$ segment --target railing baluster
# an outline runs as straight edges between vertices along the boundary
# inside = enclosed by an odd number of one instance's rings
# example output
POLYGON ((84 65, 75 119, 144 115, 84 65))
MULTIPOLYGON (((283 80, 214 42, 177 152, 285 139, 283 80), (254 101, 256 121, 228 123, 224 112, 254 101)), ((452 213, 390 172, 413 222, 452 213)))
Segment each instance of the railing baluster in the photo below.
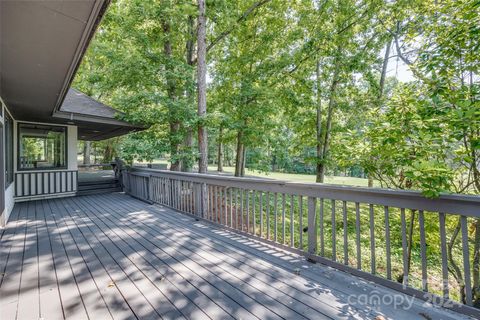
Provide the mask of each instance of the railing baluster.
POLYGON ((448 271, 448 267, 447 246, 446 234, 445 221, 445 213, 439 213, 440 238, 441 242, 441 249, 442 271, 442 283, 443 295, 444 299, 449 299, 448 271))
POLYGON ((317 244, 316 211, 316 198, 314 197, 308 197, 308 253, 311 254, 315 254, 317 250, 317 244))
POLYGON ((184 211, 183 194, 183 181, 181 180, 179 180, 178 184, 179 192, 178 191, 179 198, 179 209, 180 211, 184 211))
POLYGON ((285 234, 285 219, 286 201, 286 196, 283 192, 282 197, 282 243, 284 244, 286 243, 285 234))
POLYGON ((302 250, 304 249, 303 244, 303 198, 300 194, 298 197, 299 207, 299 249, 302 250))
POLYGON ((217 188, 216 186, 212 186, 212 214, 211 221, 215 221, 215 218, 217 214, 217 188))
POLYGON ((212 185, 211 188, 211 221, 215 221, 215 211, 216 207, 215 200, 216 202, 215 191, 215 186, 212 185))
POLYGON ((184 207, 184 211, 188 213, 189 213, 189 182, 185 181, 183 181, 184 189, 183 188, 184 207))
POLYGON ((332 235, 332 260, 335 261, 336 261, 336 204, 335 200, 331 200, 331 215, 332 235))
POLYGON ((233 228, 233 203, 232 188, 229 188, 229 194, 230 208, 229 206, 230 210, 229 210, 230 212, 230 227, 233 228))
POLYGON ((185 191, 185 181, 181 180, 180 183, 180 192, 181 206, 181 210, 185 212, 186 212, 185 191))
POLYGON ((361 238, 360 221, 360 205, 357 201, 355 204, 356 218, 356 244, 357 264, 357 269, 361 270, 362 269, 361 260, 361 247, 360 242, 361 238))
POLYGON ((189 200, 190 198, 189 209, 190 213, 193 214, 195 213, 194 208, 194 191, 195 186, 193 182, 189 183, 189 200))
POLYGON ((177 181, 172 179, 172 196, 173 204, 173 208, 177 209, 177 181))
POLYGON ((428 292, 428 282, 427 267, 426 246, 425 236, 424 219, 424 214, 423 210, 419 210, 419 217, 420 239, 420 247, 421 255, 422 277, 422 290, 428 292))
POLYGON ((223 188, 224 196, 224 220, 223 224, 227 226, 228 226, 228 214, 227 191, 227 187, 225 187, 223 188))
POLYGON ((220 223, 221 223, 221 214, 222 216, 221 209, 221 188, 220 186, 216 186, 216 215, 215 222, 220 223))
POLYGON ((189 212, 188 207, 188 183, 186 181, 182 181, 183 188, 182 192, 183 196, 183 202, 184 204, 183 211, 188 212, 189 212))
POLYGON ((325 255, 325 244, 324 225, 324 198, 320 199, 319 218, 319 222, 320 242, 320 254, 323 258, 325 255))
POLYGON ((207 219, 210 220, 211 220, 212 212, 213 208, 212 210, 213 200, 212 187, 211 185, 207 185, 207 194, 208 198, 207 203, 208 201, 207 208, 208 206, 207 215, 207 219))
POLYGON ((244 212, 243 208, 244 200, 244 190, 242 189, 240 189, 240 204, 241 222, 241 231, 244 231, 244 212))
POLYGON ((295 196, 291 195, 290 200, 290 246, 293 247, 294 247, 294 197, 295 196))
POLYGON ((218 186, 216 188, 216 222, 221 224, 222 222, 222 187, 218 186))
POLYGON ((465 295, 466 304, 472 307, 472 297, 470 267, 470 256, 469 252, 468 233, 467 217, 462 215, 460 218, 461 220, 462 245, 463 260, 464 268, 465 295))
POLYGON ((182 210, 181 207, 181 180, 177 180, 177 210, 181 211, 182 210))
POLYGON ((409 266, 408 261, 408 253, 406 227, 405 209, 401 207, 401 221, 402 239, 403 261, 403 279, 402 284, 407 287, 408 283, 409 266))
POLYGON ((266 206, 267 204, 266 213, 266 217, 267 231, 267 235, 266 237, 269 241, 270 237, 270 192, 267 192, 266 197, 266 206))
POLYGON ((347 234, 348 230, 347 217, 347 202, 345 201, 343 201, 343 225, 343 229, 344 253, 344 264, 347 265, 349 264, 348 259, 348 238, 347 234))
POLYGON ((260 237, 263 237, 263 194, 261 190, 259 193, 259 202, 260 220, 260 237))
POLYGON ((386 249, 386 253, 387 273, 387 279, 391 280, 391 254, 390 233, 389 212, 389 208, 388 206, 384 206, 385 222, 385 231, 386 249))
POLYGON ((238 225, 238 210, 239 212, 238 203, 238 188, 235 188, 235 197, 234 195, 235 199, 235 229, 239 230, 238 225))
POLYGON ((373 204, 369 204, 370 226, 370 240, 371 260, 371 272, 372 274, 376 274, 376 260, 375 249, 376 251, 375 244, 375 236, 374 225, 375 227, 374 218, 374 209, 373 204))
POLYGON ((246 190, 246 219, 247 229, 247 233, 250 233, 250 190, 246 190))
POLYGON ((253 230, 252 234, 255 235, 256 235, 256 207, 255 209, 256 203, 256 193, 254 189, 253 191, 252 207, 253 225, 253 230))
POLYGON ((172 180, 173 186, 173 190, 172 197, 175 210, 176 209, 178 209, 178 181, 176 180, 172 180))
POLYGON ((278 195, 276 192, 274 195, 274 241, 277 242, 277 232, 278 216, 277 218, 278 213, 277 206, 278 195))

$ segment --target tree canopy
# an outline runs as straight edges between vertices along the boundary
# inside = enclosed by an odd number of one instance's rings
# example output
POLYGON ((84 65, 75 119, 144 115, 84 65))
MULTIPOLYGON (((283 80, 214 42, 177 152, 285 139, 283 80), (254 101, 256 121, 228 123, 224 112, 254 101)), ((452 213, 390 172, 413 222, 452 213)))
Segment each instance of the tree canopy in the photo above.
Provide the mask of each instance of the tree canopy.
POLYGON ((115 0, 111 5, 85 57, 74 84, 80 90, 122 111, 126 120, 145 123, 150 129, 123 137, 116 146, 120 155, 130 161, 168 157, 172 170, 190 171, 199 157, 197 130, 205 127, 210 142, 205 153, 210 164, 215 163, 221 171, 225 161, 235 166, 235 175, 243 176, 246 168, 267 171, 316 173, 318 183, 327 175, 341 174, 367 178, 384 187, 421 190, 432 198, 442 192, 480 193, 479 60, 480 1, 476 0, 444 1, 369 1, 335 0, 287 1, 273 0, 207 1, 206 8, 207 113, 199 118, 197 114, 197 37, 199 13, 196 1, 182 0, 157 1, 115 0), (411 75, 407 80, 394 71, 399 68, 408 69, 411 75))

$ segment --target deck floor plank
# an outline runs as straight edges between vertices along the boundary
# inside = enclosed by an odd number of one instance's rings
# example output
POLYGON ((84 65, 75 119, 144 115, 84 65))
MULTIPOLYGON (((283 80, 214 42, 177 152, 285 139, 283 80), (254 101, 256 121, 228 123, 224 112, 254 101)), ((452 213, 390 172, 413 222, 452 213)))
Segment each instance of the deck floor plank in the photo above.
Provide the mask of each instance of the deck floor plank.
MULTIPOLYGON (((77 279, 76 279, 69 261, 69 258, 60 235, 61 231, 58 229, 54 219, 54 215, 51 210, 48 201, 42 201, 41 204, 44 212, 46 224, 46 230, 51 247, 53 267, 55 271, 61 303, 62 310, 57 310, 56 314, 61 315, 66 319, 88 319, 84 303, 80 291, 77 285, 77 279)), ((39 270, 42 274, 49 271, 43 270, 39 270)))
POLYGON ((215 318, 220 318, 225 319, 230 317, 228 313, 221 309, 216 304, 212 304, 208 297, 202 294, 193 286, 179 276, 173 269, 169 269, 165 263, 153 255, 148 253, 134 238, 130 239, 118 230, 112 230, 110 226, 96 216, 94 212, 101 213, 97 206, 91 206, 90 202, 83 202, 81 198, 72 198, 71 201, 84 209, 84 213, 95 225, 95 230, 109 238, 119 240, 114 242, 126 257, 127 256, 130 262, 134 265, 152 281, 158 288, 175 306, 179 310, 186 315, 196 319, 209 318, 208 313, 215 318))
MULTIPOLYGON (((292 312, 293 310, 287 308, 278 300, 266 298, 262 293, 246 285, 243 282, 224 272, 211 263, 203 263, 199 261, 192 252, 186 252, 183 246, 179 246, 172 243, 167 243, 155 238, 155 242, 151 244, 161 247, 167 253, 171 255, 176 255, 188 269, 192 270, 218 288, 223 292, 238 301, 240 300, 244 307, 252 311, 257 317, 262 318, 266 316, 272 318, 285 316, 288 318, 302 318, 299 314, 292 312)), ((122 224, 122 228, 128 228, 128 225, 122 224)))
MULTIPOLYGON (((283 269, 278 270, 275 266, 271 265, 262 269, 260 263, 255 259, 246 259, 242 256, 238 255, 238 251, 229 250, 230 248, 222 246, 218 243, 212 244, 212 238, 205 238, 205 235, 198 233, 186 232, 187 228, 177 228, 173 229, 174 223, 168 215, 161 215, 162 219, 154 220, 142 219, 131 221, 133 222, 145 225, 146 230, 150 229, 149 234, 166 240, 174 238, 176 242, 181 241, 182 237, 193 237, 198 241, 196 244, 188 243, 183 244, 191 251, 198 251, 198 254, 217 266, 218 265, 227 270, 230 269, 244 276, 244 281, 248 281, 263 290, 267 290, 274 295, 280 291, 289 297, 282 297, 282 301, 290 301, 299 312, 307 315, 320 317, 320 311, 311 307, 313 305, 324 304, 328 310, 322 309, 324 314, 337 318, 342 316, 339 313, 340 308, 334 308, 331 304, 335 302, 333 299, 328 300, 331 296, 325 294, 320 297, 315 293, 310 296, 305 291, 305 283, 297 284, 296 281, 289 281, 294 278, 292 272, 284 272, 279 276, 275 277, 271 275, 280 273, 283 269), (269 286, 276 288, 278 292, 274 293, 269 290, 269 286), (156 228, 149 227, 154 224, 156 228), (326 299, 329 304, 324 303, 326 299), (162 231, 157 230, 161 227, 162 231)), ((350 318, 355 312, 344 315, 350 318)), ((344 307, 344 304, 339 304, 339 307, 344 307)), ((359 315, 366 315, 359 312, 359 315)), ((179 218, 174 221, 178 222, 179 218)))
POLYGON ((7 274, 0 276, 0 320, 61 319, 226 319, 230 318, 247 319, 303 319, 373 319, 379 315, 394 319, 412 319, 429 317, 433 319, 467 319, 450 311, 424 306, 417 300, 410 310, 395 310, 391 305, 359 306, 350 303, 349 297, 372 293, 374 289, 379 294, 395 294, 395 292, 325 266, 309 263, 303 258, 249 237, 158 205, 151 205, 119 193, 35 201, 16 204, 10 220, 0 237, 0 272, 7 274))
MULTIPOLYGON (((78 245, 76 235, 69 225, 69 220, 63 216, 63 212, 56 207, 54 201, 47 201, 52 214, 51 216, 56 225, 56 229, 60 236, 69 264, 74 276, 74 280, 80 294, 80 299, 87 314, 87 319, 112 319, 108 308, 103 297, 100 292, 98 283, 96 282, 89 265, 89 257, 92 257, 92 252, 78 245)), ((75 313, 68 310, 69 315, 76 317, 75 313)))
MULTIPOLYGON (((160 214, 152 221, 146 220, 145 216, 139 217, 136 223, 143 221, 147 229, 155 227, 163 222, 170 220, 175 227, 175 232, 181 232, 180 224, 186 227, 189 232, 195 230, 204 236, 208 243, 216 242, 221 248, 222 255, 226 253, 224 249, 230 246, 235 254, 243 255, 256 266, 264 268, 264 272, 276 275, 278 279, 290 286, 294 280, 303 286, 304 293, 311 294, 331 306, 337 306, 334 318, 350 317, 359 318, 371 318, 380 315, 397 319, 411 319, 413 313, 415 318, 420 314, 431 314, 433 318, 439 317, 448 318, 457 318, 457 314, 449 312, 445 313, 437 308, 430 307, 422 301, 416 299, 409 310, 401 310, 402 314, 391 306, 378 305, 374 308, 368 306, 360 310, 346 303, 349 299, 355 301, 352 295, 357 297, 368 293, 379 295, 379 287, 361 279, 319 264, 312 264, 298 256, 253 240, 249 237, 222 229, 213 227, 208 223, 197 222, 190 216, 182 214, 180 218, 174 210, 160 206, 152 205, 146 207, 140 202, 131 202, 119 195, 113 195, 109 200, 120 206, 130 206, 131 210, 160 214), (297 268, 301 270, 302 277, 292 277, 297 268)), ((381 293, 394 295, 400 293, 381 286, 381 293)), ((189 237, 202 241, 202 237, 197 235, 189 235, 189 237)), ((327 310, 322 310, 327 314, 332 314, 327 310)), ((259 271, 251 273, 258 275, 259 271)))
POLYGON ((38 222, 37 229, 38 253, 38 268, 39 304, 39 315, 40 319, 63 319, 63 312, 58 312, 58 310, 62 310, 61 300, 55 267, 53 258, 52 247, 47 229, 46 215, 41 201, 37 201, 35 204, 36 218, 38 222))
POLYGON ((86 262, 95 261, 99 263, 89 268, 91 274, 97 270, 105 271, 109 277, 97 283, 93 280, 95 288, 91 287, 91 293, 88 298, 96 299, 98 307, 93 310, 88 310, 91 319, 102 319, 99 311, 105 314, 104 317, 108 318, 103 309, 103 305, 108 306, 102 293, 109 289, 117 288, 118 299, 126 301, 129 307, 134 313, 133 318, 158 319, 159 315, 155 311, 153 307, 147 302, 142 293, 126 275, 123 270, 119 267, 111 257, 108 251, 103 248, 103 246, 90 244, 90 239, 85 239, 82 233, 81 227, 77 226, 73 218, 66 212, 64 207, 58 205, 59 200, 55 199, 50 201, 51 205, 55 207, 54 211, 60 214, 65 228, 67 228, 71 234, 71 238, 82 253, 86 255, 86 262))
POLYGON ((2 313, 2 316, 12 319, 16 319, 17 315, 18 303, 21 284, 22 271, 26 240, 26 235, 28 227, 28 207, 23 210, 20 210, 17 218, 18 220, 17 229, 10 245, 11 246, 0 284, 0 309, 2 313))
MULTIPOLYGON (((224 295, 221 291, 212 286, 206 281, 201 281, 199 276, 175 258, 175 255, 169 255, 164 251, 148 242, 145 238, 138 236, 138 233, 133 230, 126 230, 123 228, 115 228, 116 232, 124 235, 129 238, 129 243, 138 243, 139 251, 147 250, 150 258, 157 258, 163 264, 169 265, 172 270, 176 271, 180 277, 185 279, 203 295, 204 295, 200 301, 196 301, 211 317, 216 319, 218 311, 217 304, 229 314, 221 316, 221 318, 228 318, 230 314, 238 318, 250 318, 254 316, 246 309, 242 308, 235 300, 231 299, 228 295, 224 295), (209 300, 205 301, 204 298, 209 296, 209 300)), ((171 275, 178 279, 174 274, 171 275)))
MULTIPOLYGON (((107 237, 103 235, 101 230, 93 227, 93 224, 88 221, 83 208, 77 207, 78 209, 71 205, 72 201, 62 199, 62 200, 55 201, 64 208, 63 212, 81 211, 83 216, 69 216, 81 233, 77 239, 83 238, 94 251, 96 247, 103 247, 104 253, 112 258, 110 262, 114 261, 116 265, 128 278, 134 286, 138 289, 138 293, 146 299, 143 303, 148 304, 153 308, 147 311, 151 313, 152 318, 174 318, 176 319, 184 317, 182 315, 154 284, 154 282, 146 278, 143 274, 149 270, 141 270, 135 266, 134 261, 130 260, 128 255, 124 255, 115 244, 117 239, 107 237), (153 309, 156 312, 152 313, 153 309)), ((145 319, 145 314, 138 315, 145 319)), ((123 294, 131 294, 129 291, 123 294)))
POLYGON ((21 221, 18 216, 20 211, 17 205, 12 211, 10 218, 13 222, 8 224, 3 228, 1 237, 0 238, 0 242, 3 244, 0 247, 0 283, 2 282, 3 278, 4 271, 8 262, 8 258, 12 248, 12 244, 16 243, 15 237, 20 229, 20 225, 21 221))
MULTIPOLYGON (((210 265, 212 270, 217 274, 222 274, 224 278, 233 283, 238 283, 242 290, 249 292, 254 295, 254 299, 259 302, 263 302, 273 313, 273 309, 282 316, 300 318, 304 317, 320 319, 327 318, 324 314, 299 300, 295 299, 293 295, 286 295, 285 292, 275 288, 270 283, 261 281, 247 273, 237 268, 231 268, 229 264, 223 263, 223 261, 217 257, 222 255, 222 251, 217 251, 212 248, 204 248, 190 242, 185 242, 178 238, 176 241, 171 239, 178 237, 175 235, 182 232, 182 228, 175 227, 158 224, 156 229, 149 230, 148 223, 156 223, 159 221, 150 221, 142 219, 138 221, 132 221, 133 225, 125 227, 130 227, 136 224, 144 224, 144 230, 153 237, 151 239, 159 240, 163 243, 165 247, 171 247, 176 248, 186 256, 188 256, 194 261, 200 265, 210 265), (268 305, 271 300, 279 302, 276 304, 268 305), (161 233, 158 229, 162 229, 161 233)), ((117 215, 121 212, 122 208, 116 208, 115 212, 117 215)), ((193 236, 190 234, 186 234, 184 239, 193 236)), ((195 237, 196 241, 200 241, 201 236, 195 237)), ((138 209, 133 207, 130 209, 138 209)))

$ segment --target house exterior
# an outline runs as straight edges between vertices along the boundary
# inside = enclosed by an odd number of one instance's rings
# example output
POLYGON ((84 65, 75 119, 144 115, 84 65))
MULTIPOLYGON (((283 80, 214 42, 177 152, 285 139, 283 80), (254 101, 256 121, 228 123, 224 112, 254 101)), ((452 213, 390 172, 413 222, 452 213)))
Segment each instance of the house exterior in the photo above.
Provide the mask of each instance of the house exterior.
POLYGON ((74 89, 70 88, 72 80, 90 41, 109 3, 107 0, 84 0, 82 1, 0 1, 0 165, 3 169, 0 173, 0 219, 0 226, 4 226, 8 220, 15 202, 36 199, 71 196, 76 194, 78 183, 77 152, 77 140, 95 141, 117 136, 142 128, 117 119, 117 112, 74 89))
POLYGON ((276 180, 178 172, 145 168, 130 168, 121 173, 125 193, 91 194, 84 197, 70 197, 78 193, 77 141, 106 139, 144 128, 119 120, 115 110, 72 88, 71 83, 84 53, 108 5, 108 0, 31 1, 0 1, 0 200, 0 229, 11 219, 10 223, 0 231, 0 319, 158 319, 197 318, 222 319, 230 318, 329 319, 343 318, 380 319, 480 319, 480 311, 474 304, 471 276, 475 271, 471 264, 473 236, 468 227, 480 219, 480 200, 477 196, 443 195, 435 199, 426 198, 418 192, 290 182, 276 180), (456 234, 462 236, 456 254, 464 275, 465 301, 455 301, 449 293, 457 289, 449 281, 446 220, 459 222, 456 234), (420 265, 410 266, 406 216, 409 212, 418 214, 418 222, 412 217, 410 239, 420 252, 420 265), (431 226, 434 217, 440 234, 440 253, 427 251, 426 222, 431 226), (402 243, 391 241, 391 232, 401 232, 402 243), (411 267, 416 269, 417 281, 410 281, 411 267), (439 261, 441 268, 432 268, 431 261, 439 261))

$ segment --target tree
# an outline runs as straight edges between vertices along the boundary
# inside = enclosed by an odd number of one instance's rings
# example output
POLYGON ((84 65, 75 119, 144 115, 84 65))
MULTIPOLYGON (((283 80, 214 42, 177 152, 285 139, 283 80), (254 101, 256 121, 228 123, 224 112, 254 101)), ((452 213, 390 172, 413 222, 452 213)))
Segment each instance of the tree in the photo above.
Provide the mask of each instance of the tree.
POLYGON ((206 90, 206 25, 205 4, 205 0, 198 0, 198 5, 199 11, 197 33, 198 33, 197 40, 198 44, 197 45, 197 81, 198 103, 198 114, 199 118, 198 133, 199 155, 199 173, 206 173, 208 165, 208 141, 206 128, 203 122, 207 111, 206 90))

